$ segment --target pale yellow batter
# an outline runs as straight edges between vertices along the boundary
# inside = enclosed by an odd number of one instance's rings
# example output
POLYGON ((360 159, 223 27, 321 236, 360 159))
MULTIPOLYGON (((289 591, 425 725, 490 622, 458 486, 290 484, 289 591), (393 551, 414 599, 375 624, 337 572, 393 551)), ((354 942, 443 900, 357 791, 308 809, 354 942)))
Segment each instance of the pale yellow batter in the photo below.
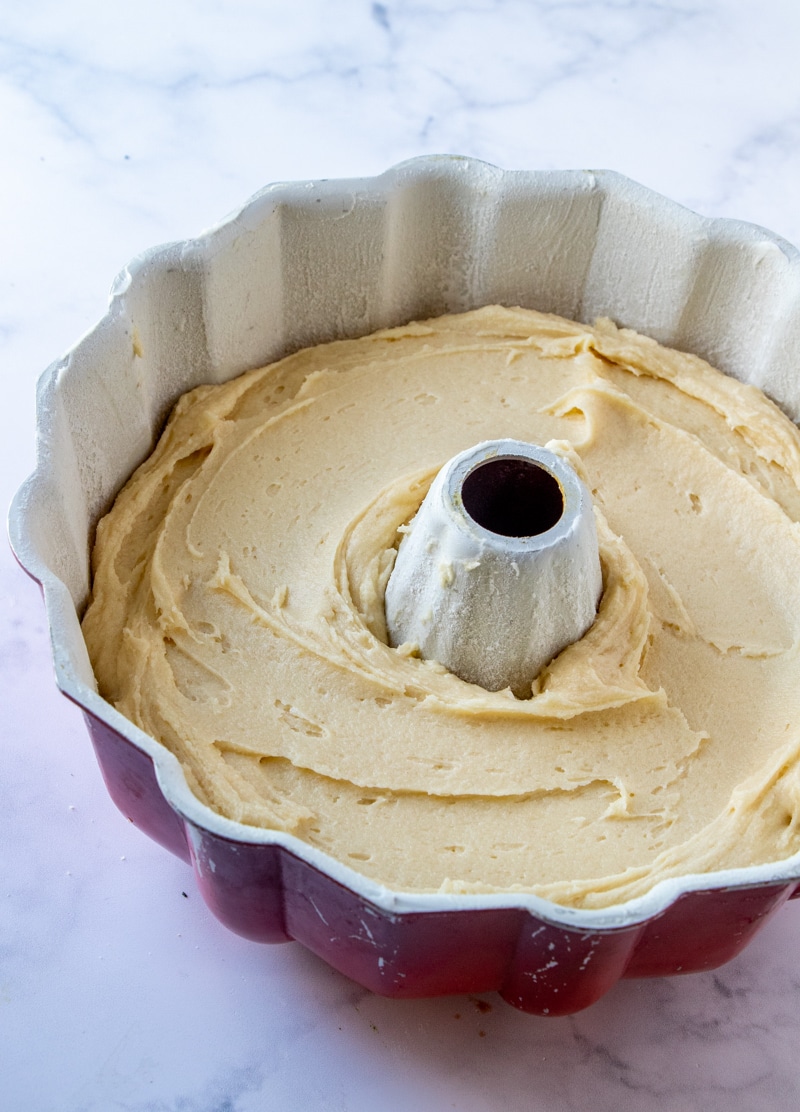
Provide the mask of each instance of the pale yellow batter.
POLYGON ((101 694, 177 755, 196 794, 212 808, 240 822, 292 832, 356 869, 399 890, 530 891, 576 907, 604 907, 640 894, 664 877, 782 859, 800 848, 800 434, 764 395, 687 356, 603 321, 593 328, 531 311, 493 307, 309 349, 219 387, 201 387, 181 399, 152 457, 136 472, 98 528, 93 599, 82 623, 101 694), (481 441, 508 436, 566 452, 594 492, 605 587, 596 624, 540 674, 528 699, 486 691, 386 644, 382 597, 402 527, 414 514, 437 470, 453 455, 481 441))

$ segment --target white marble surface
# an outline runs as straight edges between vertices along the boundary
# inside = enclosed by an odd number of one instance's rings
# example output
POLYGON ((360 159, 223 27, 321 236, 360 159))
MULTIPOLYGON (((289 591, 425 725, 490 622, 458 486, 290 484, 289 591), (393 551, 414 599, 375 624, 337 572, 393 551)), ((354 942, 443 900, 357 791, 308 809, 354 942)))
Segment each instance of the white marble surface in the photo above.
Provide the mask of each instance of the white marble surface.
MULTIPOLYGON (((3 386, 0 493, 4 506, 32 466, 34 385, 38 373, 101 316, 111 278, 133 253, 161 241, 193 235, 271 180, 372 174, 415 154, 446 151, 477 156, 509 168, 612 167, 704 213, 749 218, 800 244, 800 10, 792 0, 564 1, 553 0, 228 0, 142 0, 126 7, 93 0, 4 2, 0 23, 0 364, 3 386)), ((1 1112, 253 1112, 257 1110, 595 1110, 599 1112, 781 1112, 800 1105, 800 901, 786 906, 737 960, 713 974, 621 984, 592 1009, 570 1019, 544 1020, 518 1014, 494 996, 398 1003, 366 994, 295 945, 267 948, 244 942, 218 926, 197 895, 191 872, 124 821, 106 796, 78 713, 54 690, 40 598, 2 545, 0 563, 0 1103, 1 1112)))

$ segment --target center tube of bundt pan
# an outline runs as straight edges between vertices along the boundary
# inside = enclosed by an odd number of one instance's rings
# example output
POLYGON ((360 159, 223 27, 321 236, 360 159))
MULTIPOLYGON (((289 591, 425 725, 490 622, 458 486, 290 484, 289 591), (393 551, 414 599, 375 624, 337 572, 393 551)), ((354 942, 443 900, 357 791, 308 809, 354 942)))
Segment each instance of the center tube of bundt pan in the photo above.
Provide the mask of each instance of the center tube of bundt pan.
POLYGON ((530 697, 534 678, 559 652, 582 637, 594 621, 602 589, 598 544, 590 493, 566 459, 548 450, 510 438, 480 443, 451 459, 439 472, 401 542, 385 594, 387 628, 392 646, 411 645, 422 658, 439 662, 460 678, 494 692, 509 687, 518 698, 530 697))

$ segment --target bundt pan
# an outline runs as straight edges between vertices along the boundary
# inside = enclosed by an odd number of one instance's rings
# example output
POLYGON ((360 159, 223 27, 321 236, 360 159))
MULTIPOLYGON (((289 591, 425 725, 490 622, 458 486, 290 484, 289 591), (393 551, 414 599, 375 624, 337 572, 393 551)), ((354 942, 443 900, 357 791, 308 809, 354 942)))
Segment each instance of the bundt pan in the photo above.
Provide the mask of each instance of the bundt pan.
POLYGON ((405 997, 498 990, 509 1003, 534 1015, 563 1015, 587 1007, 623 978, 708 970, 732 958, 800 886, 800 854, 778 863, 665 880, 644 896, 604 910, 572 910, 530 895, 405 894, 384 888, 292 836, 237 824, 209 810, 190 792, 177 759, 99 697, 79 624, 90 591, 90 549, 95 527, 125 480, 150 451, 176 397, 201 383, 218 383, 310 344, 369 333, 378 328, 494 303, 534 308, 585 321, 605 315, 671 346, 699 354, 724 371, 763 388, 795 421, 800 414, 800 257, 794 248, 755 225, 700 217, 613 172, 506 172, 479 162, 450 156, 414 159, 372 179, 277 184, 267 187, 222 223, 196 239, 155 248, 135 258, 115 281, 107 314, 38 384, 38 468, 20 489, 11 508, 10 535, 18 560, 44 591, 58 687, 82 709, 108 790, 120 810, 145 832, 193 866, 203 898, 224 925, 260 943, 297 940, 358 983, 384 996, 405 997))

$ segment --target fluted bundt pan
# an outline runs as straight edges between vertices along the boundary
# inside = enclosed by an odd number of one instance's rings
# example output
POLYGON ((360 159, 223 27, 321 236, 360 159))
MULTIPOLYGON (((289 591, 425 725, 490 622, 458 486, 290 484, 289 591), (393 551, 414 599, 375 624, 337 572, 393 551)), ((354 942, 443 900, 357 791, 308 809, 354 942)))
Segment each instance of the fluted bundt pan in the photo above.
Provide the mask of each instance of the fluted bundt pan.
POLYGON ((68 354, 45 371, 39 385, 37 469, 16 495, 10 518, 11 543, 22 566, 43 586, 58 685, 82 709, 106 784, 119 809, 152 838, 192 864, 208 907, 232 930, 258 942, 299 941, 345 974, 380 994, 401 997, 498 990, 509 1003, 535 1014, 564 1015, 592 1004, 622 976, 653 976, 713 968, 733 957, 800 884, 800 855, 779 863, 665 880, 643 897, 603 910, 572 910, 529 895, 404 894, 382 887, 290 835, 257 829, 222 818, 192 795, 176 758, 99 697, 79 624, 90 590, 89 552, 96 524, 132 471, 149 453, 176 397, 200 383, 219 383, 308 345, 492 303, 529 307, 588 322, 604 315, 671 346, 696 353, 727 373, 763 388, 795 421, 800 415, 800 267, 797 251, 770 233, 748 224, 703 218, 612 172, 513 173, 457 157, 431 157, 407 162, 374 179, 272 184, 219 225, 195 239, 156 248, 136 257, 115 282, 107 315, 68 354))

